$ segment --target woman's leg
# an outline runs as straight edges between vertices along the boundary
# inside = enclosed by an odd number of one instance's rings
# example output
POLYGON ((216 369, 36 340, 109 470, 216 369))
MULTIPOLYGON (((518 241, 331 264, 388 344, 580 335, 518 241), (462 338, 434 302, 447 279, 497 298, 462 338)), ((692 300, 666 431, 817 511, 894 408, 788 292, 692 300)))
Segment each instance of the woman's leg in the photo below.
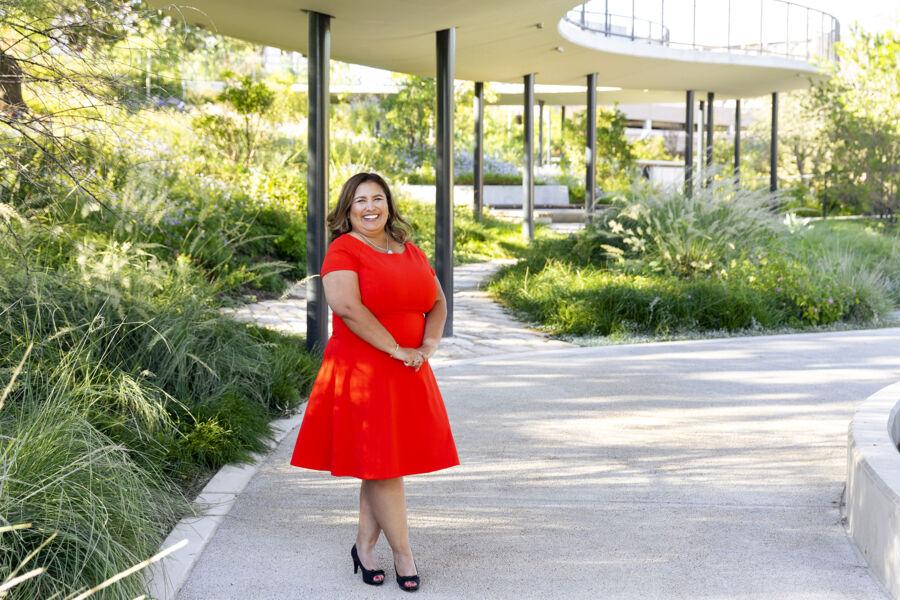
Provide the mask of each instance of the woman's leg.
MULTIPOLYGON (((360 502, 359 521, 356 545, 359 557, 365 567, 370 570, 375 568, 374 549, 380 535, 381 529, 375 516, 369 497, 367 481, 362 479, 360 489, 360 502)), ((383 579, 381 575, 376 575, 373 580, 378 581, 383 579)))
MULTIPOLYGON (((402 576, 409 576, 417 574, 409 541, 407 515, 403 477, 389 479, 379 480, 368 480, 364 482, 376 520, 383 530, 391 547, 398 574, 402 576)), ((415 587, 415 583, 409 582, 407 587, 415 587)))

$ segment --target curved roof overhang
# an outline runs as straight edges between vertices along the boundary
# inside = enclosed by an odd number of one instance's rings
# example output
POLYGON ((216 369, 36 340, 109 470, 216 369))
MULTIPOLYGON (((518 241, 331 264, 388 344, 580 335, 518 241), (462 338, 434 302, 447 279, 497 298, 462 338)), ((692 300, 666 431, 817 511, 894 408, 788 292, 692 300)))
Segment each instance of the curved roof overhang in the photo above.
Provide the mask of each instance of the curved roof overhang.
POLYGON ((628 41, 617 41, 586 32, 561 19, 574 4, 573 0, 541 0, 535 3, 518 0, 419 0, 413 3, 403 0, 253 0, 192 0, 189 5, 176 5, 160 0, 149 0, 152 5, 161 8, 171 7, 188 22, 227 35, 257 43, 307 53, 307 10, 332 15, 332 59, 421 76, 435 75, 435 31, 456 26, 456 78, 477 81, 520 82, 526 73, 536 73, 537 83, 583 85, 586 73, 598 72, 598 84, 633 90, 675 91, 689 89, 714 92, 720 97, 750 97, 807 87, 810 79, 818 76, 815 68, 808 63, 765 56, 745 56, 689 50, 679 50, 628 41))

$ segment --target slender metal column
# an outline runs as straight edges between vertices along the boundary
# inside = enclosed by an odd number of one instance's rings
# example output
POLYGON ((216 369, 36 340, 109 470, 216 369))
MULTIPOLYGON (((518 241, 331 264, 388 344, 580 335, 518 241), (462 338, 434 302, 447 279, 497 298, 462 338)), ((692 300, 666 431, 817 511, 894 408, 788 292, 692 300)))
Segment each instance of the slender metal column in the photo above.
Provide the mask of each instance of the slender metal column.
POLYGON ((455 53, 455 27, 436 32, 437 84, 436 136, 436 165, 435 250, 435 269, 447 300, 447 315, 443 335, 452 337, 453 331, 453 205, 453 136, 455 53))
POLYGON ((778 190, 777 156, 778 120, 778 92, 773 92, 771 98, 771 123, 770 146, 770 191, 774 192, 778 190))
POLYGON ((474 215, 477 220, 480 220, 483 212, 483 143, 484 121, 484 86, 483 82, 475 82, 474 105, 474 130, 475 144, 473 166, 473 172, 474 178, 473 185, 474 207, 474 215))
POLYGON ((740 135, 741 131, 741 100, 736 98, 735 105, 734 130, 734 168, 733 172, 735 185, 740 186, 740 150, 741 140, 740 135))
POLYGON ((534 88, 534 73, 524 75, 524 112, 523 116, 524 134, 524 154, 525 162, 523 174, 523 236, 530 241, 534 239, 534 223, 533 219, 534 199, 534 88))
POLYGON ((698 101, 700 117, 698 125, 698 149, 696 165, 696 169, 698 184, 703 187, 705 148, 705 138, 706 109, 704 100, 698 101))
POLYGON ((694 124, 694 90, 686 90, 685 137, 684 179, 684 194, 689 197, 692 196, 693 188, 693 146, 694 124))
POLYGON ((538 140, 537 163, 538 166, 543 166, 544 134, 544 101, 541 100, 537 102, 539 107, 538 114, 539 114, 538 121, 538 140))
POLYGON ((564 126, 566 119, 566 107, 565 105, 561 106, 560 128, 561 132, 564 130, 564 126))
POLYGON ((713 149, 714 131, 714 92, 708 92, 707 97, 707 114, 705 154, 705 170, 706 176, 704 185, 706 187, 710 186, 712 179, 713 149))
POLYGON ((551 161, 552 141, 553 136, 552 127, 552 107, 548 107, 547 124, 547 135, 546 154, 544 159, 544 163, 549 165, 551 161))
POLYGON ((328 307, 324 295, 324 289, 320 275, 326 242, 326 228, 325 219, 328 207, 329 133, 329 110, 330 20, 330 16, 314 12, 308 12, 308 140, 307 259, 307 325, 306 345, 308 349, 323 349, 328 337, 328 307))
POLYGON ((586 76, 587 98, 586 139, 585 155, 586 165, 585 194, 585 217, 586 223, 591 223, 596 199, 596 140, 597 104, 596 91, 597 73, 592 73, 586 76))

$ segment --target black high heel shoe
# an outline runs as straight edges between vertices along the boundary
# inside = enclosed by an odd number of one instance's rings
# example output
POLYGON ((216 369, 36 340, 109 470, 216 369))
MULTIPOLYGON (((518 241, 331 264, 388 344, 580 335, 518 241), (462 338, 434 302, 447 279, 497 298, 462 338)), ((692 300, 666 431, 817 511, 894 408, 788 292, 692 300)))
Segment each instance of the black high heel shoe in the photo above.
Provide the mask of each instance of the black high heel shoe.
MULTIPOLYGON (((394 563, 394 568, 398 585, 402 590, 409 592, 414 592, 418 590, 420 586, 420 578, 418 574, 411 576, 400 576, 396 568, 396 563, 394 563), (415 582, 416 586, 409 587, 404 584, 408 582, 415 582)), ((416 572, 418 570, 416 565, 416 572)), ((415 567, 415 560, 414 565, 415 567)))
POLYGON ((385 578, 384 570, 369 570, 364 567, 357 553, 356 544, 354 544, 351 550, 351 554, 354 564, 354 575, 361 567, 362 571, 362 578, 365 583, 371 585, 383 585, 385 578), (381 581, 375 581, 374 577, 381 574, 381 581))

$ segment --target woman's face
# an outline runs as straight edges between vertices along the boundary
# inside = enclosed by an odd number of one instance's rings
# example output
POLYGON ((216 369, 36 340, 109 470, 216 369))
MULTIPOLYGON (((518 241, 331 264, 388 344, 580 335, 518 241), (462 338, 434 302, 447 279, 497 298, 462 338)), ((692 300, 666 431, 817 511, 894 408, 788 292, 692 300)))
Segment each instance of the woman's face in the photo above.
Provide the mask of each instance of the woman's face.
POLYGON ((384 190, 376 183, 372 181, 365 181, 358 186, 351 203, 349 216, 352 230, 369 236, 378 235, 383 231, 386 225, 389 211, 387 199, 384 190))

